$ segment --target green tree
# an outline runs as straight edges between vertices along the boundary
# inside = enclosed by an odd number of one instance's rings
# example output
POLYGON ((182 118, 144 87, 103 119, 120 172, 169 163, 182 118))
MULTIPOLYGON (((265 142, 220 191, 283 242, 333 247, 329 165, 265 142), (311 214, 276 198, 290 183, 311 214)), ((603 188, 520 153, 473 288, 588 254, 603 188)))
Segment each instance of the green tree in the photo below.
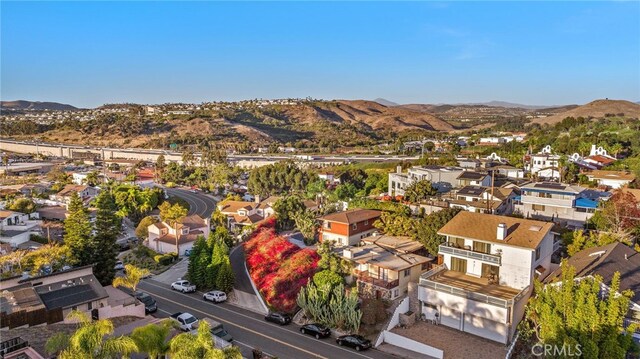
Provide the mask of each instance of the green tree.
POLYGON ((336 199, 341 200, 345 200, 343 201, 354 199, 358 190, 356 186, 352 183, 348 182, 347 183, 343 183, 337 186, 334 191, 333 194, 334 195, 336 199))
POLYGON ((155 169, 154 174, 155 180, 160 182, 161 184, 162 182, 163 175, 166 167, 165 156, 162 154, 158 156, 158 157, 155 164, 155 169))
POLYGON ((78 194, 74 192, 71 197, 68 207, 68 215, 64 222, 65 226, 64 243, 71 249, 72 255, 76 263, 81 266, 93 263, 92 231, 92 227, 89 218, 88 212, 78 194))
POLYGON ((97 171, 93 171, 88 173, 86 178, 85 180, 87 185, 92 186, 97 186, 99 183, 98 173, 97 171))
POLYGON ((317 231, 318 224, 316 219, 316 215, 312 210, 305 209, 305 210, 295 213, 293 217, 295 226, 301 233, 304 238, 305 244, 310 245, 315 243, 315 239, 317 231))
POLYGON ((273 207, 276 213, 277 219, 277 224, 280 230, 289 230, 293 228, 295 224, 295 218, 297 214, 304 211, 305 207, 303 203, 299 197, 295 196, 286 196, 279 199, 274 203, 273 207))
POLYGON ((576 279, 575 270, 564 261, 561 265, 562 275, 558 282, 544 286, 539 282, 535 282, 535 297, 531 298, 526 310, 526 320, 521 323, 520 327, 524 340, 560 346, 567 345, 574 347, 579 344, 584 358, 624 358, 628 350, 633 347, 631 334, 635 327, 623 328, 623 318, 629 309, 630 299, 634 294, 630 290, 620 291, 620 272, 615 272, 609 287, 608 295, 602 297, 602 278, 598 275, 576 279))
POLYGON ((325 269, 316 273, 313 277, 313 283, 318 287, 322 288, 327 285, 331 288, 333 288, 338 285, 344 284, 344 278, 340 275, 330 270, 325 269))
POLYGON ((217 228, 222 227, 226 228, 227 224, 227 216, 218 210, 217 209, 212 212, 211 219, 211 225, 217 228))
POLYGON ((131 264, 125 264, 125 276, 119 277, 114 278, 112 285, 116 288, 122 286, 130 289, 135 292, 140 281, 151 273, 148 269, 139 268, 131 264))
POLYGON ((201 279, 197 277, 197 270, 199 265, 198 261, 202 253, 209 250, 206 239, 202 236, 198 236, 192 248, 189 258, 187 273, 187 278, 198 287, 203 287, 203 283, 201 279))
POLYGON ((148 355, 149 359, 155 359, 168 353, 169 349, 168 335, 173 327, 173 324, 171 320, 165 320, 157 324, 148 324, 144 326, 135 328, 131 334, 131 338, 135 343, 137 347, 136 352, 148 355))
POLYGON ((135 231, 136 236, 141 239, 146 239, 148 236, 148 227, 153 224, 157 222, 156 218, 152 216, 145 216, 140 222, 136 228, 135 231))
POLYGON ((196 335, 189 333, 183 333, 178 335, 171 339, 169 352, 172 359, 190 359, 194 358, 217 359, 240 359, 243 357, 236 351, 229 350, 224 351, 214 347, 212 335, 210 331, 210 325, 205 321, 200 321, 196 335))
POLYGON ((404 198, 410 202, 417 203, 427 199, 437 194, 437 190, 433 187, 430 181, 426 180, 420 180, 412 183, 405 189, 405 193, 404 198))
POLYGON ((234 273, 231 266, 230 261, 228 255, 224 259, 223 263, 220 264, 217 275, 216 282, 216 288, 227 293, 232 292, 235 281, 234 273))
POLYGON ((104 319, 92 321, 85 313, 77 311, 72 311, 67 318, 71 320, 77 320, 80 324, 79 328, 72 334, 58 333, 51 337, 46 343, 45 350, 50 354, 59 353, 57 357, 63 359, 110 359, 119 355, 126 357, 138 349, 133 339, 124 336, 116 337, 108 337, 114 332, 114 325, 110 320, 104 319))
POLYGON ((187 215, 187 210, 178 203, 172 205, 168 202, 164 202, 159 206, 160 212, 160 216, 163 221, 174 227, 176 235, 176 252, 180 255, 179 244, 179 240, 180 236, 178 230, 178 225, 183 218, 187 215))
POLYGON ((114 267, 116 262, 118 251, 116 240, 119 234, 121 226, 121 218, 116 215, 117 208, 114 201, 113 197, 109 191, 102 191, 96 198, 95 203, 96 209, 95 234, 93 240, 93 253, 94 273, 96 277, 102 285, 108 285, 112 282, 115 275, 114 267))
POLYGON ((317 254, 321 257, 318 262, 318 268, 322 270, 327 270, 342 276, 350 274, 352 266, 351 262, 345 259, 337 253, 334 250, 335 245, 334 241, 326 240, 320 243, 317 250, 317 254))
POLYGON ((12 211, 15 211, 23 213, 30 214, 36 211, 37 207, 33 200, 26 198, 19 198, 9 204, 8 209, 12 211))

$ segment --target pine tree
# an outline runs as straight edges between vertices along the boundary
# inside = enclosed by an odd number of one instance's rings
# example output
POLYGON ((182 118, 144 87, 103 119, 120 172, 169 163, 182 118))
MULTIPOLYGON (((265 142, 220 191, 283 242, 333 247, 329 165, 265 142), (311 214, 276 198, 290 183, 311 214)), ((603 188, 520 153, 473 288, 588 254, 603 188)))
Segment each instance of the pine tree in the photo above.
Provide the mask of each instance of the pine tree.
POLYGON ((114 267, 116 262, 118 251, 116 244, 116 240, 120 231, 121 225, 121 218, 116 213, 117 209, 113 197, 109 191, 102 191, 96 198, 95 204, 97 209, 95 227, 95 235, 92 242, 93 256, 93 262, 95 263, 94 272, 95 275, 102 285, 110 285, 115 275, 114 267))
POLYGON ((235 277, 232 269, 230 263, 228 256, 225 256, 225 260, 220 266, 218 272, 216 281, 216 285, 215 285, 217 289, 226 292, 224 293, 229 293, 233 288, 235 280, 235 277))
POLYGON ((81 199, 77 193, 73 193, 68 208, 68 218, 64 221, 65 229, 64 242, 71 249, 73 261, 78 265, 82 266, 93 263, 92 238, 91 233, 92 229, 87 209, 84 206, 81 199))
POLYGON ((198 267, 198 261, 200 254, 208 248, 206 239, 202 236, 198 236, 192 248, 189 258, 188 268, 187 273, 187 278, 192 282, 197 285, 196 280, 196 275, 198 267))

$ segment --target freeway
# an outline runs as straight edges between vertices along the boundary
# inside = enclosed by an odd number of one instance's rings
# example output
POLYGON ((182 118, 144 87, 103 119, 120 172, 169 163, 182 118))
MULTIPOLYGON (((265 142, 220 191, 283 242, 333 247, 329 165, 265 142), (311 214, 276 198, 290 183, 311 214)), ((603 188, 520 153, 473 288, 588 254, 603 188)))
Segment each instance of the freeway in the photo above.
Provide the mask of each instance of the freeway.
POLYGON ((263 316, 226 303, 220 304, 213 304, 202 300, 202 293, 185 294, 173 291, 166 285, 151 279, 141 281, 138 288, 154 297, 158 304, 157 317, 166 317, 175 312, 188 312, 199 318, 208 317, 222 323, 230 334, 234 337, 234 341, 241 349, 245 357, 251 357, 251 349, 257 348, 273 356, 296 359, 317 358, 335 359, 340 358, 365 359, 391 359, 396 357, 374 349, 358 352, 349 348, 337 346, 332 338, 318 340, 310 336, 301 334, 297 325, 292 324, 285 326, 281 326, 264 321, 263 316))
POLYGON ((216 208, 216 200, 212 196, 199 192, 193 193, 188 190, 175 188, 164 188, 169 196, 175 196, 184 199, 189 204, 190 208, 188 213, 189 215, 196 214, 203 218, 209 218, 216 208))

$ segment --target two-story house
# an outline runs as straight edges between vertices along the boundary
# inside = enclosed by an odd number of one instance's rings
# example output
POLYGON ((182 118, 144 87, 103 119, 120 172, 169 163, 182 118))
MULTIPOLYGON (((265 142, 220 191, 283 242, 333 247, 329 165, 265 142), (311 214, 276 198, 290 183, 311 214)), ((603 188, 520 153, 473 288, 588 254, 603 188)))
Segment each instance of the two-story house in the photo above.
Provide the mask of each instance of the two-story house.
POLYGON ((369 236, 377 230, 372 224, 381 216, 381 211, 365 209, 352 209, 346 211, 338 212, 326 215, 318 218, 321 223, 319 230, 319 237, 321 241, 334 241, 337 247, 346 246, 351 246, 356 245, 364 238, 369 236))
POLYGON ((560 179, 560 156, 552 153, 551 147, 547 145, 538 153, 525 156, 525 170, 534 177, 547 180, 556 180, 560 179))
POLYGON ((82 200, 86 204, 96 196, 98 191, 96 188, 87 185, 83 185, 67 184, 62 190, 55 194, 50 196, 51 200, 59 202, 66 206, 70 203, 73 193, 77 193, 82 200))
POLYGON ((524 314, 525 305, 532 291, 534 278, 543 278, 549 274, 553 249, 552 223, 502 216, 468 212, 461 212, 439 230, 438 234, 446 237, 446 242, 439 246, 438 265, 421 276, 418 292, 423 317, 446 326, 505 344, 511 341, 517 326, 524 314))
POLYGON ((457 191, 452 199, 448 199, 449 206, 455 208, 460 208, 472 212, 498 214, 504 215, 513 213, 516 195, 513 188, 499 187, 465 186, 457 191))
POLYGON ((382 299, 392 300, 404 295, 408 292, 408 282, 418 282, 420 275, 426 271, 432 259, 415 253, 424 248, 420 243, 413 241, 407 237, 379 236, 371 236, 362 241, 367 244, 356 247, 348 247, 343 249, 343 258, 354 263, 353 275, 356 280, 359 293, 382 299))
POLYGON ((404 196, 406 188, 414 182, 422 180, 427 180, 431 182, 432 186, 440 192, 446 192, 458 186, 458 177, 464 170, 459 167, 429 166, 414 166, 409 169, 407 173, 403 173, 401 166, 398 166, 395 173, 390 173, 388 186, 389 194, 393 196, 400 195, 404 196))
POLYGON ((38 220, 38 213, 28 214, 12 211, 4 210, 0 210, 0 242, 8 244, 15 249, 21 244, 29 241, 32 234, 42 235, 41 225, 41 221, 38 220))
POLYGON ((464 171, 457 177, 458 183, 457 187, 474 186, 491 186, 491 176, 485 173, 478 172, 472 171, 464 171))
POLYGON ((227 216, 228 226, 230 230, 239 229, 243 227, 256 224, 273 215, 276 211, 272 207, 280 197, 271 196, 264 200, 260 200, 260 196, 255 196, 255 201, 241 201, 225 200, 219 203, 217 206, 218 211, 227 216))
POLYGON ((599 201, 609 196, 611 193, 586 189, 580 186, 549 182, 541 182, 539 183, 530 183, 521 187, 521 196, 516 198, 516 210, 526 217, 544 220, 550 220, 569 227, 580 228, 584 227, 585 223, 593 216, 598 206, 599 201))
POLYGON ((192 249, 194 243, 199 236, 208 237, 210 232, 210 217, 204 219, 199 216, 194 214, 183 218, 175 227, 165 222, 158 222, 148 226, 148 237, 145 242, 146 246, 155 251, 161 253, 177 253, 181 256, 185 255, 185 252, 192 249))

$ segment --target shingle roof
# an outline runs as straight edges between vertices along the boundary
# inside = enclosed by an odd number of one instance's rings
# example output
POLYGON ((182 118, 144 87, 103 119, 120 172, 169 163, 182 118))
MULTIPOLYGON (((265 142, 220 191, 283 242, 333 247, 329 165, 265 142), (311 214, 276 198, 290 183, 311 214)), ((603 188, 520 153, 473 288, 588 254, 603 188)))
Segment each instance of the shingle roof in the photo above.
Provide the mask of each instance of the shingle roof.
POLYGON ((68 196, 72 194, 74 192, 81 192, 85 190, 85 189, 89 187, 85 185, 75 185, 69 184, 64 187, 61 191, 56 194, 59 196, 68 196))
POLYGON ((514 246, 535 249, 551 229, 554 223, 551 223, 533 220, 463 211, 458 214, 437 232, 438 234, 479 240, 488 242, 499 243, 514 246), (497 228, 500 223, 506 224, 507 228, 507 235, 504 240, 497 240, 497 228))
MULTIPOLYGON (((616 271, 621 273, 620 289, 623 290, 631 289, 634 293, 633 301, 640 304, 640 276, 638 272, 640 268, 640 254, 628 246, 618 242, 604 246, 596 247, 583 250, 568 259, 568 264, 575 268, 576 272, 576 277, 582 277, 596 274, 602 276, 604 283, 610 283, 616 271)), ((550 282, 561 275, 561 270, 559 269, 549 275, 545 281, 550 282)))
POLYGON ((239 201, 225 200, 219 204, 219 208, 220 212, 227 213, 236 213, 238 210, 243 209, 250 210, 259 204, 253 202, 243 201, 239 201))
POLYGON ((382 212, 377 210, 361 209, 352 209, 346 211, 329 214, 321 217, 318 219, 334 222, 349 224, 357 223, 366 220, 375 218, 380 217, 382 212))

